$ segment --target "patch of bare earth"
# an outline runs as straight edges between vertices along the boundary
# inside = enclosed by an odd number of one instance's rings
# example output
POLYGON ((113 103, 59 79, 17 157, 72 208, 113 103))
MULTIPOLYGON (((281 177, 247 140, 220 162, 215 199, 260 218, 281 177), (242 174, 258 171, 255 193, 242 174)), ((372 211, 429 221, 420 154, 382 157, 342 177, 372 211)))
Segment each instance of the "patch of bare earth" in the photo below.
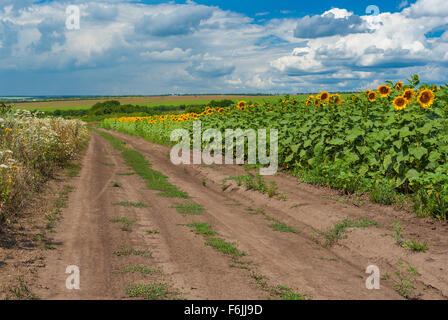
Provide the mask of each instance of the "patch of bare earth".
MULTIPOLYGON (((169 160, 169 148, 150 143, 141 138, 110 132, 144 155, 152 164, 152 168, 168 176, 170 182, 188 193, 196 203, 203 205, 205 209, 202 215, 195 218, 208 223, 222 236, 229 241, 234 241, 252 263, 250 267, 251 272, 263 275, 274 285, 285 285, 314 299, 401 299, 405 298, 430 299, 446 299, 448 295, 448 224, 427 218, 416 218, 411 213, 365 201, 361 204, 354 205, 336 191, 298 183, 297 179, 281 174, 266 178, 267 184, 274 179, 280 193, 286 195, 286 199, 276 196, 271 198, 257 191, 248 190, 230 180, 224 189, 222 182, 224 178, 246 174, 241 166, 217 165, 210 166, 192 165, 175 166, 169 160), (402 237, 428 244, 427 252, 414 252, 398 245, 393 237, 392 223, 398 223, 403 227, 402 237), (330 246, 326 241, 332 227, 346 219, 354 222, 363 221, 376 222, 377 226, 346 228, 340 239, 336 238, 330 246), (379 290, 366 290, 366 268, 370 265, 378 266, 381 273, 381 285, 379 290), (295 229, 296 233, 275 231, 271 228, 272 218, 295 229)), ((208 277, 208 272, 223 279, 237 273, 234 268, 228 268, 224 260, 210 249, 201 245, 201 239, 190 234, 187 228, 177 225, 189 221, 167 208, 163 201, 158 198, 151 203, 159 208, 146 217, 162 229, 159 254, 171 278, 184 288, 197 287, 196 295, 192 293, 191 298, 210 297, 210 282, 197 285, 194 281, 208 277), (201 270, 197 277, 188 277, 182 271, 180 260, 189 265, 196 253, 174 241, 187 239, 193 243, 196 250, 216 255, 206 263, 212 263, 201 270), (214 273, 217 261, 222 261, 218 274, 214 273), (182 251, 175 254, 178 246, 182 251)), ((220 291, 222 297, 239 298, 254 298, 234 288, 239 283, 224 280, 220 291)), ((241 284, 253 282, 246 271, 246 282, 244 273, 238 273, 241 284)), ((137 179, 132 185, 138 185, 137 179)))
POLYGON ((148 190, 143 180, 137 175, 118 175, 122 173, 129 173, 133 170, 126 165, 120 153, 112 148, 109 143, 97 134, 93 133, 89 148, 84 159, 80 176, 74 184, 75 188, 63 213, 64 218, 57 228, 55 239, 60 245, 49 255, 47 265, 39 274, 42 289, 38 291, 40 297, 47 299, 119 299, 132 298, 127 290, 130 286, 141 285, 164 285, 170 293, 157 297, 161 299, 181 298, 186 299, 262 299, 267 297, 266 293, 255 284, 249 281, 245 270, 230 268, 228 258, 205 246, 203 239, 190 231, 185 225, 200 217, 186 217, 178 213, 172 205, 184 199, 165 198, 159 195, 157 191, 148 190), (68 265, 77 265, 80 271, 80 290, 66 290, 66 280, 69 275, 65 273, 68 265), (121 223, 114 223, 112 219, 124 217, 135 222, 131 223, 131 230, 123 231, 121 223), (115 204, 125 201, 144 204, 144 207, 123 206, 115 204), (136 266, 155 273, 127 272, 136 266), (140 254, 116 255, 123 250, 131 249, 140 254))
POLYGON ((61 210, 65 205, 68 195, 72 189, 72 183, 73 179, 68 177, 66 170, 59 170, 40 190, 29 195, 25 200, 27 204, 17 214, 10 218, 8 223, 0 226, 0 299, 36 299, 40 297, 35 292, 38 288, 38 271, 46 267, 48 254, 57 247, 58 243, 54 239, 55 231, 54 227, 61 218, 61 210))

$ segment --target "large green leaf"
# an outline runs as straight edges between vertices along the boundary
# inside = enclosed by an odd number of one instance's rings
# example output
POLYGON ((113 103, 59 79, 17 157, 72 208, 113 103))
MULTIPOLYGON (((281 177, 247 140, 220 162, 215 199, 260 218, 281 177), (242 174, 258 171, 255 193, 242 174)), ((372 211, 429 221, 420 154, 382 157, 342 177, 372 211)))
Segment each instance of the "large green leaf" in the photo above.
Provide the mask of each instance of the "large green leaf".
POLYGON ((416 159, 420 160, 423 156, 427 154, 428 150, 422 146, 417 146, 419 147, 415 147, 409 148, 409 153, 415 157, 416 159))
POLYGON ((409 169, 411 170, 408 170, 406 174, 406 178, 410 179, 413 178, 417 178, 419 177, 419 173, 418 171, 414 169, 409 169))
POLYGON ((349 131, 347 136, 346 138, 347 140, 352 142, 364 134, 364 131, 359 128, 356 127, 349 131))
POLYGON ((330 142, 329 140, 329 144, 336 145, 342 145, 346 142, 343 139, 339 138, 336 138, 332 139, 330 142))

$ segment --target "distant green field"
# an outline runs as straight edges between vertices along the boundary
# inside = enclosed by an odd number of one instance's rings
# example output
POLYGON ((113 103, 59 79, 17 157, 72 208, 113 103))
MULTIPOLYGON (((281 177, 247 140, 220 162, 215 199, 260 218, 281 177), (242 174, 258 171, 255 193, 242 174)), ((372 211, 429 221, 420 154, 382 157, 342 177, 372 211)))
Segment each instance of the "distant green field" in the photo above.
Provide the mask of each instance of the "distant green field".
MULTIPOLYGON (((203 105, 208 103, 213 100, 221 100, 228 99, 237 102, 243 100, 247 102, 256 102, 260 103, 265 102, 275 102, 283 96, 256 96, 214 95, 212 96, 207 96, 207 99, 201 99, 197 96, 172 96, 150 97, 137 97, 113 98, 115 97, 97 99, 75 100, 72 99, 56 101, 38 102, 18 103, 12 104, 19 109, 31 110, 50 111, 66 109, 75 110, 88 109, 98 102, 103 102, 107 100, 117 100, 121 102, 121 104, 131 104, 145 106, 158 106, 162 105, 167 106, 194 105, 203 105)), ((291 96, 294 97, 304 97, 302 96, 291 96)))
MULTIPOLYGON (((277 102, 282 96, 272 96, 268 97, 264 96, 263 97, 253 96, 249 96, 251 97, 246 97, 235 99, 228 99, 237 103, 242 100, 246 101, 247 102, 259 103, 268 102, 272 103, 273 102, 277 102)), ((168 106, 191 105, 204 105, 210 102, 212 100, 208 99, 206 100, 191 100, 171 102, 166 102, 162 104, 164 105, 168 106)), ((146 106, 150 107, 153 106, 157 106, 161 105, 161 103, 155 102, 151 102, 153 103, 137 103, 137 105, 146 106)), ((304 96, 290 96, 293 97, 297 97, 299 98, 304 96)))

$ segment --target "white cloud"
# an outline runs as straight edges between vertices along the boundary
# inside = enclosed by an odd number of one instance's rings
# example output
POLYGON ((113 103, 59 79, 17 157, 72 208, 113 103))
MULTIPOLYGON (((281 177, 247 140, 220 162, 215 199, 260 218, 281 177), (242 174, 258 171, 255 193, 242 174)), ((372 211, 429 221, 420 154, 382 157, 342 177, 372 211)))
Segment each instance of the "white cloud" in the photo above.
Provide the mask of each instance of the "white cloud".
MULTIPOLYGON (((354 80, 362 82, 366 79, 356 72, 368 72, 369 77, 380 77, 384 80, 408 77, 410 72, 423 72, 429 68, 444 70, 448 64, 447 53, 448 46, 444 41, 447 36, 442 34, 441 39, 427 39, 424 34, 448 23, 448 15, 439 15, 430 10, 424 15, 415 15, 415 10, 419 10, 437 0, 420 0, 414 5, 400 13, 383 13, 376 17, 368 16, 359 17, 362 21, 367 22, 372 26, 369 32, 361 33, 347 32, 343 30, 336 33, 314 28, 313 35, 309 40, 306 47, 295 48, 290 54, 276 59, 271 63, 274 68, 283 73, 290 76, 302 76, 310 75, 322 82, 337 78, 342 78, 340 70, 349 70, 352 74, 357 75, 354 80), (376 20, 374 24, 372 18, 376 20)), ((321 16, 329 15, 333 21, 328 23, 327 27, 333 25, 337 29, 337 15, 341 19, 352 16, 347 10, 333 9, 321 16)), ((447 2, 439 2, 441 11, 448 7, 447 2)), ((430 81, 446 81, 447 76, 441 76, 437 79, 430 79, 430 81)), ((303 20, 297 24, 299 29, 303 20)), ((346 28, 342 23, 342 29, 346 28)))
POLYGON ((136 29, 146 34, 154 36, 171 36, 186 35, 194 32, 198 30, 201 23, 208 20, 212 15, 214 10, 210 7, 191 4, 179 5, 175 6, 171 5, 159 5, 155 11, 144 15, 142 19, 136 24, 136 29))
POLYGON ((368 32, 369 30, 366 23, 358 16, 344 9, 334 8, 325 12, 321 15, 310 16, 306 16, 298 20, 294 35, 296 38, 317 38, 336 35, 344 35, 354 33, 359 33, 368 32))
POLYGON ((398 8, 398 9, 402 9, 409 5, 409 4, 408 0, 403 0, 399 3, 398 8))
POLYGON ((448 1, 444 0, 419 0, 410 6, 410 7, 403 10, 404 14, 414 18, 425 17, 448 17, 448 1))
POLYGON ((171 62, 179 62, 187 60, 191 55, 192 50, 190 49, 183 50, 180 48, 175 48, 171 50, 159 51, 148 51, 140 53, 141 56, 150 60, 156 61, 171 62))
POLYGON ((419 73, 430 81, 448 82, 448 31, 435 38, 427 38, 424 34, 436 30, 448 30, 448 2, 444 0, 420 0, 397 13, 382 13, 378 16, 358 16, 344 8, 334 8, 313 17, 272 19, 262 23, 240 13, 188 2, 184 4, 170 3, 151 5, 123 0, 109 1, 74 0, 70 3, 79 5, 82 13, 80 30, 65 30, 65 4, 60 2, 9 1, 3 0, 0 9, 0 85, 2 94, 103 94, 150 94, 174 92, 289 92, 327 90, 358 89, 389 79, 405 79, 412 73, 419 73))

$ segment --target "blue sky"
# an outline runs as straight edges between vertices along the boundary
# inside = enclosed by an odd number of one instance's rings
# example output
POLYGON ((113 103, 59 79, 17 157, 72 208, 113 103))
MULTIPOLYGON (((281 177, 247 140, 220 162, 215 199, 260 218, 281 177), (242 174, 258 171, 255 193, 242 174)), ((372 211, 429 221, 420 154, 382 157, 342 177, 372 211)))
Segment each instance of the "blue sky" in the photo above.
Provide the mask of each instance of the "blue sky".
POLYGON ((375 87, 387 80, 398 81, 417 73, 426 81, 439 84, 448 81, 448 0, 307 1, 265 0, 216 1, 212 0, 182 1, 75 0, 67 1, 0 0, 0 96, 47 95, 115 95, 185 93, 283 93, 360 90, 375 87), (77 5, 80 11, 80 30, 67 30, 67 5, 77 5), (366 8, 373 4, 379 8, 379 15, 366 14, 366 8))
MULTIPOLYGON (((265 17, 273 18, 292 17, 301 17, 307 15, 311 15, 320 14, 324 11, 334 8, 345 8, 359 15, 365 13, 367 7, 372 4, 378 6, 380 11, 395 12, 400 11, 400 5, 404 4, 403 0, 321 0, 317 1, 289 0, 228 0, 224 1, 208 0, 198 0, 197 3, 212 6, 217 6, 225 10, 240 12, 253 17, 257 15, 266 13, 265 17)), ((143 1, 144 3, 153 4, 167 2, 165 1, 143 1)), ((176 3, 184 3, 184 1, 173 1, 176 3)))

